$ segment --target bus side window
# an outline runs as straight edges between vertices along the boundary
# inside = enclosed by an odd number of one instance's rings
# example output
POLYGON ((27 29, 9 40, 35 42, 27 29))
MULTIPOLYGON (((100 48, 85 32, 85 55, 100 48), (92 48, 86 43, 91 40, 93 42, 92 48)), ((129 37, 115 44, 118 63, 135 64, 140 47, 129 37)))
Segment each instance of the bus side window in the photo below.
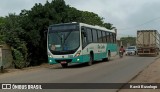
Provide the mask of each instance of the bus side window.
POLYGON ((82 40, 82 44, 83 48, 87 45, 87 34, 85 30, 85 28, 83 28, 81 29, 82 33, 81 31, 82 40))
POLYGON ((96 31, 98 32, 98 42, 101 43, 102 43, 102 34, 101 30, 96 31))
POLYGON ((105 34, 106 44, 108 42, 107 33, 106 31, 105 34))
POLYGON ((110 33, 108 31, 106 37, 107 35, 107 43, 110 43, 110 33))
POLYGON ((113 39, 114 39, 114 43, 116 43, 116 34, 114 34, 113 39))
POLYGON ((97 43, 97 30, 93 29, 92 32, 92 36, 94 44, 95 43, 97 43))
POLYGON ((111 32, 110 34, 110 38, 108 39, 110 39, 110 43, 113 43, 112 36, 113 36, 111 32))
POLYGON ((106 36, 105 38, 106 35, 104 31, 102 31, 102 35, 103 43, 106 43, 106 36))
POLYGON ((87 41, 89 45, 90 42, 91 44, 93 40, 92 37, 92 30, 89 28, 86 29, 87 37, 87 41))

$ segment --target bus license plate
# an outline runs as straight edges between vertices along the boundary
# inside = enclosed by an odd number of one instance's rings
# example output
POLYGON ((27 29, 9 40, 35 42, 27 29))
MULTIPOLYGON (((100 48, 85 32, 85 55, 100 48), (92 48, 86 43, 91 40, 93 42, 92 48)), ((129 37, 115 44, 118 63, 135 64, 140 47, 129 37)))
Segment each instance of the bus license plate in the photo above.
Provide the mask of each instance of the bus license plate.
POLYGON ((62 61, 61 64, 66 64, 67 62, 66 61, 62 61))

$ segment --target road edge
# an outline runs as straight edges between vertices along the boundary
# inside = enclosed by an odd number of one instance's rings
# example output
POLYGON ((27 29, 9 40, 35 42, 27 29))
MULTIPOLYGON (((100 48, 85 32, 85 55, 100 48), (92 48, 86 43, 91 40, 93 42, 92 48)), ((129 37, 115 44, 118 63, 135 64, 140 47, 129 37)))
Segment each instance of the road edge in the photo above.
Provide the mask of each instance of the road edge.
MULTIPOLYGON (((128 83, 135 79, 146 69, 152 64, 155 62, 156 62, 156 60, 160 59, 160 55, 156 57, 153 62, 148 65, 143 69, 139 72, 132 78, 126 83, 128 83)), ((122 85, 116 92, 119 92, 122 88, 126 86, 126 84, 122 85)))

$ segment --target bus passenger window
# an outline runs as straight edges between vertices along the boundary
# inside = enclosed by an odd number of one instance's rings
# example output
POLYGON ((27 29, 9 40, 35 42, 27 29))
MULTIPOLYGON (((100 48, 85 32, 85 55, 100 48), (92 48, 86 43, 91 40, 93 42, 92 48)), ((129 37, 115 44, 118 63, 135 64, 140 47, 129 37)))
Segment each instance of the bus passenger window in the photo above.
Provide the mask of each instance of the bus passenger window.
POLYGON ((86 34, 87 32, 87 37, 88 43, 92 43, 92 30, 88 28, 87 27, 86 34))
POLYGON ((110 43, 110 33, 108 31, 106 36, 107 38, 107 43, 110 43))
POLYGON ((110 33, 110 43, 113 43, 113 35, 114 34, 110 33))
POLYGON ((93 28, 92 32, 92 36, 94 44, 95 43, 97 42, 97 30, 94 30, 93 28))
POLYGON ((104 31, 102 33, 103 42, 106 43, 106 35, 104 31))
POLYGON ((116 34, 113 34, 113 43, 116 43, 116 34))
POLYGON ((82 30, 81 36, 82 34, 82 45, 84 48, 87 44, 87 33, 83 31, 82 30))
POLYGON ((101 43, 102 43, 102 33, 99 29, 98 31, 98 42, 101 43))

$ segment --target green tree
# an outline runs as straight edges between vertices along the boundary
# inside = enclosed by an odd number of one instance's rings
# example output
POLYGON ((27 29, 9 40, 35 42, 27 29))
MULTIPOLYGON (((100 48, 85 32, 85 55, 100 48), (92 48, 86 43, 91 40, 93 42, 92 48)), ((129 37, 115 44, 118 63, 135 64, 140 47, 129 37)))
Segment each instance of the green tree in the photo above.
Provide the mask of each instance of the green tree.
POLYGON ((25 66, 27 59, 27 53, 28 55, 26 44, 28 44, 24 41, 25 40, 20 37, 23 37, 25 35, 25 31, 21 28, 19 23, 20 17, 14 14, 8 14, 10 15, 6 17, 5 20, 4 24, 1 30, 1 32, 3 32, 5 43, 11 46, 12 53, 14 61, 14 63, 17 68, 21 68, 25 67, 25 66))
POLYGON ((99 17, 98 14, 96 14, 92 12, 84 11, 80 11, 82 12, 81 21, 81 22, 93 25, 96 25, 103 26, 103 20, 102 22, 103 18, 99 17))
POLYGON ((136 37, 123 37, 120 39, 125 47, 127 46, 127 43, 133 46, 134 45, 136 45, 136 37))
POLYGON ((115 29, 116 28, 112 26, 114 25, 110 23, 104 23, 103 26, 108 29, 113 30, 111 29, 115 29))
POLYGON ((5 18, 1 17, 0 18, 0 44, 4 44, 5 43, 4 38, 5 38, 4 33, 2 30, 5 22, 5 18))

